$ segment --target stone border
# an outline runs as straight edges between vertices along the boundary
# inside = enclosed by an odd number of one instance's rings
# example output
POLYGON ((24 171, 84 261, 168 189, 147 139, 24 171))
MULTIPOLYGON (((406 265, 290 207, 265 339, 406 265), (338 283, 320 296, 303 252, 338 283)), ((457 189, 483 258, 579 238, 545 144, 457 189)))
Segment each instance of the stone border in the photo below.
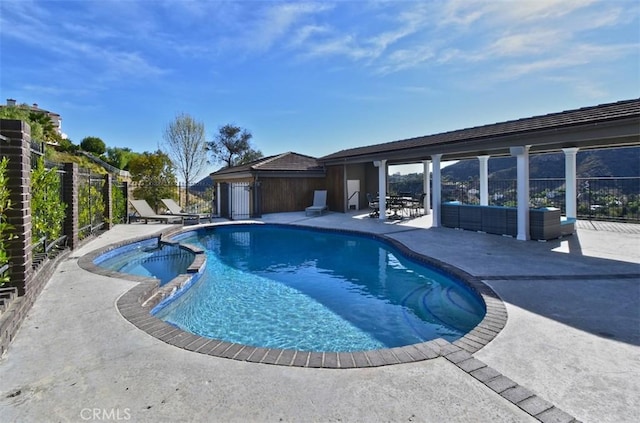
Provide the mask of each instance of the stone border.
MULTIPOLYGON (((141 330, 154 337, 176 347, 203 354, 243 361, 287 366, 321 368, 357 368, 374 367, 427 360, 443 356, 441 349, 448 346, 463 350, 470 354, 476 352, 493 340, 506 324, 507 318, 506 308, 495 292, 479 279, 451 265, 417 253, 398 241, 383 235, 357 231, 319 228, 302 225, 267 223, 267 225, 348 234, 375 239, 391 246, 409 258, 428 265, 463 282, 481 297, 486 307, 485 317, 476 327, 461 338, 451 343, 442 339, 388 349, 348 352, 306 352, 294 350, 254 347, 207 338, 184 331, 150 314, 151 309, 160 301, 148 301, 160 292, 157 279, 126 274, 102 268, 93 263, 95 258, 116 248, 157 237, 161 239, 184 232, 221 225, 217 224, 200 225, 197 229, 176 228, 166 232, 114 244, 87 254, 78 260, 79 266, 88 271, 110 277, 114 277, 139 282, 136 286, 123 294, 117 301, 117 307, 122 316, 141 330)), ((184 274, 173 280, 178 280, 177 285, 185 285, 184 274)), ((255 223, 238 222, 233 225, 261 225, 265 223, 255 223)), ((193 269, 196 259, 190 270, 198 273, 205 262, 201 259, 199 269, 193 269)))
POLYGON ((558 423, 579 423, 574 417, 538 396, 533 392, 511 380, 483 362, 474 357, 468 352, 454 344, 447 343, 447 345, 441 344, 440 355, 477 380, 501 396, 541 422, 558 423))

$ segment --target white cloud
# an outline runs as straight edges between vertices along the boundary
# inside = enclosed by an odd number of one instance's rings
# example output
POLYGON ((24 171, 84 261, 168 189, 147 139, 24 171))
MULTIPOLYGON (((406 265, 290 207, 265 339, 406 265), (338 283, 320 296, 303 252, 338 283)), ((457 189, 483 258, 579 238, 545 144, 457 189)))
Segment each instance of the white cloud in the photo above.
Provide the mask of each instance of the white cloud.
MULTIPOLYGON (((113 79, 126 75, 132 78, 144 78, 161 74, 166 71, 154 64, 141 51, 137 51, 131 42, 125 42, 131 35, 101 20, 98 24, 90 19, 95 12, 92 8, 88 11, 77 8, 67 10, 69 21, 58 20, 44 4, 36 2, 26 2, 30 5, 26 9, 22 3, 9 2, 3 6, 2 20, 11 21, 10 25, 3 25, 3 34, 35 49, 43 48, 43 58, 55 59, 60 62, 56 67, 65 68, 68 72, 65 76, 70 77, 90 68, 92 78, 96 81, 113 79)), ((102 5, 111 9, 115 6, 120 6, 121 2, 107 2, 102 5)), ((127 4, 126 14, 132 13, 131 7, 127 4)), ((85 75, 83 82, 87 84, 92 83, 85 75)))
POLYGON ((408 49, 404 49, 396 50, 387 56, 382 64, 377 68, 377 72, 381 74, 387 74, 416 67, 430 60, 435 59, 436 55, 432 47, 428 45, 424 46, 408 49))
POLYGON ((612 45, 604 46, 589 44, 581 44, 551 57, 545 57, 538 59, 532 59, 508 65, 503 70, 499 75, 502 79, 511 79, 534 73, 553 71, 557 71, 561 69, 572 68, 589 64, 603 64, 610 61, 615 60, 627 54, 632 54, 638 51, 638 44, 633 45, 629 44, 623 45, 612 45))
POLYGON ((565 86, 569 87, 580 96, 595 99, 605 98, 609 94, 600 81, 594 81, 588 78, 580 77, 572 77, 574 76, 566 77, 562 76, 560 77, 551 77, 545 78, 545 80, 565 86))
POLYGON ((614 38, 600 39, 594 36, 599 28, 614 28, 638 19, 640 9, 629 2, 586 0, 457 0, 434 2, 314 3, 304 2, 204 2, 189 0, 167 0, 163 2, 115 2, 77 3, 57 19, 55 2, 3 1, 0 22, 1 34, 37 49, 46 46, 45 54, 56 55, 73 74, 74 66, 90 70, 97 81, 126 76, 139 79, 171 73, 171 60, 198 59, 209 68, 228 61, 245 61, 263 55, 295 61, 321 61, 329 69, 362 68, 381 76, 418 68, 451 66, 459 69, 472 62, 481 71, 505 79, 589 64, 605 64, 625 55, 636 54, 638 46, 620 45, 614 38))
POLYGON ((326 35, 330 34, 330 28, 325 25, 305 25, 295 31, 295 32, 290 38, 290 44, 292 47, 296 47, 304 45, 307 41, 318 35, 326 35))
POLYGON ((499 12, 505 19, 521 22, 551 20, 563 17, 576 11, 587 7, 597 2, 599 0, 527 0, 523 1, 499 2, 493 2, 492 8, 494 12, 499 12))
POLYGON ((521 56, 535 54, 543 54, 549 51, 550 46, 563 42, 567 35, 558 30, 548 29, 539 29, 541 30, 526 31, 504 35, 491 43, 485 50, 484 54, 494 57, 497 56, 521 56))
POLYGON ((285 36, 294 31, 295 27, 303 23, 306 17, 330 10, 333 8, 331 4, 301 3, 274 3, 269 5, 266 9, 260 11, 259 17, 254 22, 246 22, 247 26, 246 35, 239 38, 241 47, 250 50, 259 50, 264 51, 274 46, 275 43, 283 39, 285 36))

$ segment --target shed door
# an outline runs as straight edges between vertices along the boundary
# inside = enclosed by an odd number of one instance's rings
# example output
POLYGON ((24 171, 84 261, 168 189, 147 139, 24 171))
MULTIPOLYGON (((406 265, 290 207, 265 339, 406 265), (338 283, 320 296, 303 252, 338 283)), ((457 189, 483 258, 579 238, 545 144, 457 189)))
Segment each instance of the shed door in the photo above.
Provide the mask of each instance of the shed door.
POLYGON ((230 183, 230 193, 231 199, 230 203, 231 209, 230 214, 232 219, 248 219, 250 216, 250 183, 246 182, 230 183))
POLYGON ((360 188, 360 180, 347 180, 347 189, 348 209, 360 210, 359 204, 360 188))

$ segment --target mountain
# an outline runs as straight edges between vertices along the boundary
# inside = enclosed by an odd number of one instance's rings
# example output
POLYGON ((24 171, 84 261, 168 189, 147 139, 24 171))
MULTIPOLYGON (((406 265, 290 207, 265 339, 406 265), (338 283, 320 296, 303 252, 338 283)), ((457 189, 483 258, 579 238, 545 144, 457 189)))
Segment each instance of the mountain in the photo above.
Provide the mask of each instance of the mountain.
MULTIPOLYGON (((626 147, 610 149, 578 151, 576 161, 578 178, 598 177, 640 177, 640 147, 626 147)), ((530 155, 530 178, 564 178, 565 166, 564 153, 551 153, 530 155)), ((464 181, 477 178, 479 174, 479 160, 465 160, 446 167, 442 171, 442 177, 454 181, 464 181)), ((516 157, 497 157, 489 159, 488 170, 490 179, 517 179, 516 157)))
POLYGON ((202 193, 213 186, 213 181, 209 175, 207 175, 200 180, 190 185, 190 188, 191 192, 198 192, 202 193))

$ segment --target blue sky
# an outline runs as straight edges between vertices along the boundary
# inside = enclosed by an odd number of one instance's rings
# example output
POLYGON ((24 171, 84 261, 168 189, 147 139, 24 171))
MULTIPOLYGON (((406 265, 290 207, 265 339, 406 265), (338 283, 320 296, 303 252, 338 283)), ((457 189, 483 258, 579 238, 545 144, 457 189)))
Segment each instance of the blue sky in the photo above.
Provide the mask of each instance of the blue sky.
POLYGON ((100 136, 109 147, 127 147, 139 152, 157 150, 163 131, 178 113, 187 113, 204 123, 209 140, 221 125, 232 123, 252 131, 254 146, 266 155, 293 151, 318 157, 345 149, 615 101, 640 97, 640 3, 628 0, 441 1, 313 2, 148 0, 144 1, 61 1, 3 0, 0 4, 0 101, 11 98, 59 113, 63 119, 63 131, 77 144, 86 136, 100 136))

